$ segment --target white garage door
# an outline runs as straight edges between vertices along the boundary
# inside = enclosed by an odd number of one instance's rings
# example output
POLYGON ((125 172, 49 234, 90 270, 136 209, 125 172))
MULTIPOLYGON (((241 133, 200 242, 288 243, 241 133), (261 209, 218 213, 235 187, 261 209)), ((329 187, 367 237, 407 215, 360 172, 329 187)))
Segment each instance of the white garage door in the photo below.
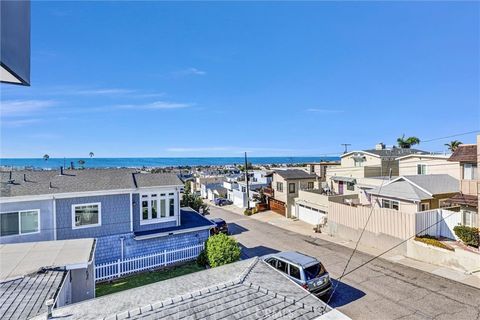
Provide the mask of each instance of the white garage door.
POLYGON ((299 203, 298 212, 298 216, 299 220, 300 220, 313 225, 317 225, 321 223, 326 219, 326 215, 324 211, 323 211, 300 204, 299 203))

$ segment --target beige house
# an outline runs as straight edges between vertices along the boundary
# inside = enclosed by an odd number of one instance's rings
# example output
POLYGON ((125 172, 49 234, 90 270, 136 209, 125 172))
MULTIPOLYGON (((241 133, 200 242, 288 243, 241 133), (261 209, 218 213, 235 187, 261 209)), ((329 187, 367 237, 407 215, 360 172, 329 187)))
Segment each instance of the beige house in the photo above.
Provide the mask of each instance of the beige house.
POLYGON ((332 167, 340 166, 340 162, 330 161, 323 161, 321 162, 315 163, 311 163, 307 164, 307 168, 308 172, 312 174, 316 174, 319 178, 320 183, 321 182, 326 182, 327 168, 332 167))
POLYGON ((335 194, 358 194, 359 192, 355 186, 361 179, 366 178, 389 176, 395 177, 399 175, 399 162, 396 158, 412 154, 430 154, 421 150, 409 148, 386 148, 384 143, 376 144, 375 149, 348 152, 341 156, 341 166, 327 167, 326 179, 330 189, 335 194))
POLYGON ((458 180, 447 174, 431 174, 427 175, 422 175, 402 176, 388 182, 388 183, 367 191, 371 205, 378 208, 383 208, 392 209, 408 213, 414 213, 434 209, 450 207, 447 200, 458 192, 458 180))
POLYGON ((480 179, 478 171, 478 167, 480 163, 480 158, 479 154, 480 148, 480 134, 477 138, 477 144, 463 144, 458 147, 449 159, 449 161, 460 162, 459 174, 460 176, 460 181, 459 185, 460 193, 448 200, 450 204, 459 208, 462 213, 462 223, 466 225, 475 225, 480 227, 480 219, 478 215, 478 209, 480 205, 479 195, 480 187, 480 179))
POLYGON ((272 176, 271 188, 267 188, 263 193, 267 196, 267 200, 271 210, 291 219, 292 216, 292 212, 295 212, 295 198, 298 197, 299 190, 314 189, 318 178, 316 175, 308 173, 306 171, 298 169, 288 169, 284 170, 276 170, 267 176, 272 176))
POLYGON ((457 161, 449 161, 450 155, 432 154, 425 155, 412 154, 397 158, 399 171, 399 176, 423 174, 448 174, 456 179, 460 179, 460 163, 457 161))

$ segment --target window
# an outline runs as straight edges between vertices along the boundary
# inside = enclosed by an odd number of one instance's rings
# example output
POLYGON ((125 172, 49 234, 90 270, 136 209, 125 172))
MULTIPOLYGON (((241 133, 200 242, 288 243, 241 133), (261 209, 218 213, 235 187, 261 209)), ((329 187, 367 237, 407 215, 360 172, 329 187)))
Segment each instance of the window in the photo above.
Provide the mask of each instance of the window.
POLYGON ((300 270, 299 268, 293 265, 290 265, 290 276, 292 277, 300 280, 301 279, 300 270))
POLYGON ((295 183, 289 183, 289 193, 295 193, 295 183))
POLYGON ((449 199, 440 199, 439 202, 439 207, 442 208, 446 208, 451 207, 450 202, 449 204, 449 199))
POLYGON ((417 174, 419 175, 423 175, 427 174, 427 168, 426 164, 417 164, 417 174))
POLYGON ((11 212, 0 214, 0 236, 22 235, 26 234, 35 233, 39 232, 39 216, 40 210, 30 210, 26 211, 11 212))
POLYGON ((353 191, 355 190, 354 185, 356 185, 352 182, 347 182, 347 190, 353 191))
POLYGON ((362 159, 355 158, 354 161, 354 166, 357 167, 362 167, 364 162, 364 161, 363 157, 362 159))
POLYGON ((420 211, 425 211, 430 209, 429 203, 421 203, 420 206, 420 211))
POLYGON ((326 271, 324 267, 321 263, 317 263, 319 264, 315 264, 304 269, 305 274, 307 282, 309 280, 311 280, 320 277, 326 273, 326 271))
POLYGON ((283 192, 283 184, 282 182, 278 182, 277 181, 276 186, 277 191, 282 192, 283 192))
POLYGON ((477 165, 473 164, 469 164, 467 163, 463 165, 463 179, 468 180, 474 180, 478 179, 478 174, 477 165))
POLYGON ((276 268, 280 271, 286 273, 287 273, 287 268, 288 264, 283 261, 279 260, 277 260, 277 266, 276 268))
POLYGON ((242 186, 241 189, 241 190, 244 194, 246 191, 246 187, 242 186))
POLYGON ((267 260, 267 264, 268 262, 271 266, 276 267, 276 262, 278 261, 274 258, 271 258, 267 260))
POLYGON ((101 225, 101 203, 89 203, 91 204, 86 204, 72 205, 72 213, 73 219, 72 224, 72 228, 77 228, 92 227, 101 225))
POLYGON ((177 205, 176 202, 175 193, 154 193, 150 194, 141 194, 141 209, 140 213, 141 217, 141 224, 145 224, 154 223, 161 221, 161 219, 170 218, 177 216, 175 213, 177 205))
POLYGON ((314 189, 314 182, 308 182, 307 188, 310 189, 308 190, 314 189))
POLYGON ((382 208, 386 208, 390 209, 399 210, 399 202, 397 201, 392 200, 382 199, 382 208))

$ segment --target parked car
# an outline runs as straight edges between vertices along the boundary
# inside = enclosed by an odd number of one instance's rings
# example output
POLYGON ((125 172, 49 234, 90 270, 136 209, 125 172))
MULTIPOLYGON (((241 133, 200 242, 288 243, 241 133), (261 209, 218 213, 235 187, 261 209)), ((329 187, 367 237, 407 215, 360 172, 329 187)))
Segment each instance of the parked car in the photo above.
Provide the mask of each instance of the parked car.
POLYGON ((298 252, 281 252, 274 254, 265 256, 263 259, 271 266, 286 275, 295 282, 316 296, 322 296, 328 293, 331 289, 332 285, 329 274, 321 262, 315 258, 298 252))
POLYGON ((215 224, 215 227, 211 229, 210 233, 213 235, 220 233, 223 233, 228 235, 229 231, 228 230, 228 226, 224 219, 219 218, 215 218, 210 220, 215 224))
POLYGON ((232 204, 232 201, 229 200, 224 198, 216 198, 214 201, 215 205, 221 206, 228 205, 232 204))

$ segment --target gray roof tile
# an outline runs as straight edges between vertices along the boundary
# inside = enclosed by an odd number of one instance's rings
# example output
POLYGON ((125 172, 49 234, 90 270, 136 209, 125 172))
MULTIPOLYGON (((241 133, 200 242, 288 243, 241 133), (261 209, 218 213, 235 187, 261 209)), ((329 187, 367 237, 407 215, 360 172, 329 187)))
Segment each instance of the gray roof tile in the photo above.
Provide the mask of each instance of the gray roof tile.
POLYGON ((277 170, 273 173, 275 173, 279 175, 286 180, 293 179, 316 179, 316 175, 307 173, 306 171, 298 169, 289 169, 285 170, 277 170))
POLYGON ((84 170, 65 170, 62 176, 59 171, 48 170, 38 171, 13 171, 11 174, 14 183, 8 183, 10 179, 10 172, 2 171, 0 173, 1 182, 0 193, 2 197, 7 197, 37 195, 43 195, 78 192, 120 190, 159 186, 183 185, 180 179, 175 174, 161 173, 138 173, 132 169, 88 169, 84 170))

